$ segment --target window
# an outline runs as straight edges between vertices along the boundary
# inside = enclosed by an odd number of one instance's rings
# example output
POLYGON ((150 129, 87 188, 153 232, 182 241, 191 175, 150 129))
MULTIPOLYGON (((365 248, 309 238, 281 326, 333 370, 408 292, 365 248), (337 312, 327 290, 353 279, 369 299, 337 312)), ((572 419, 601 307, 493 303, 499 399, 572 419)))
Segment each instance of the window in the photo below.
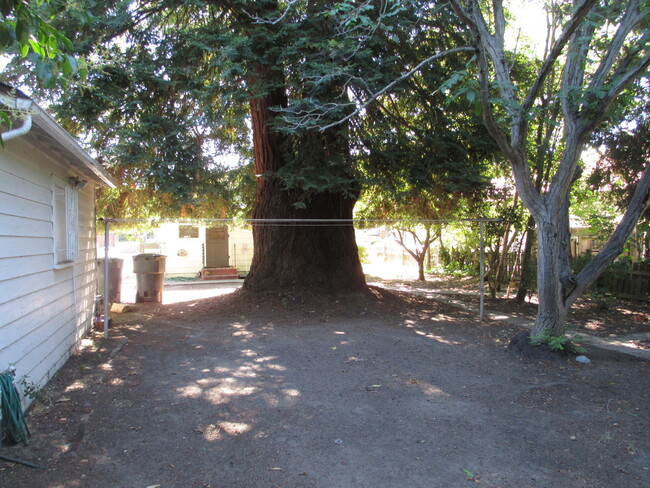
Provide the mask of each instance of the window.
POLYGON ((71 262, 78 258, 79 254, 78 237, 78 192, 69 184, 65 183, 57 178, 53 178, 52 193, 53 191, 53 219, 54 241, 54 263, 58 265, 71 262))
POLYGON ((179 238, 198 238, 199 236, 199 228, 195 226, 187 225, 180 225, 179 228, 179 238))

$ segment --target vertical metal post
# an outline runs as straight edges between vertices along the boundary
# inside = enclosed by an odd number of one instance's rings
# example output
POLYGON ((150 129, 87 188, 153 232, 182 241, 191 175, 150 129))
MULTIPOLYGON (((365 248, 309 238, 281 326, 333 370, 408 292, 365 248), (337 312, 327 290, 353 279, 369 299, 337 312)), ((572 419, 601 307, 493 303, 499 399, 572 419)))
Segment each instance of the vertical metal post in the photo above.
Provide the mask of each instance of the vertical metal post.
POLYGON ((478 317, 479 321, 483 322, 484 311, 485 301, 485 222, 481 221, 480 223, 481 227, 481 253, 480 251, 481 259, 481 283, 479 287, 479 296, 478 317))
POLYGON ((109 316, 109 235, 110 219, 106 218, 104 221, 105 225, 105 235, 104 244, 105 248, 104 259, 104 295, 103 299, 104 305, 104 338, 108 339, 108 329, 110 317, 109 316))

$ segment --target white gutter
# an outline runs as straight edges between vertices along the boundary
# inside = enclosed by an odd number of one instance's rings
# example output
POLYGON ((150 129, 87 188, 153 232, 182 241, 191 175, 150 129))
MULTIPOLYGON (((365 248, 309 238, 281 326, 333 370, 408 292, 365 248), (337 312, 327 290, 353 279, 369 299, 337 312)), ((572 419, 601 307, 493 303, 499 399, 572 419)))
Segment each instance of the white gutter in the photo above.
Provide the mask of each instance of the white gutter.
POLYGON ((23 123, 20 127, 8 131, 0 135, 2 142, 26 135, 32 128, 32 123, 34 128, 30 137, 34 135, 33 143, 38 147, 46 148, 48 146, 38 138, 46 135, 62 150, 72 166, 81 169, 83 173, 89 176, 94 180, 110 188, 116 188, 118 184, 108 172, 80 146, 78 142, 36 103, 30 99, 12 95, 0 91, 0 111, 4 111, 15 119, 22 119, 23 123))
POLYGON ((0 136, 3 142, 22 136, 28 133, 32 126, 32 116, 29 109, 32 103, 31 100, 20 98, 15 98, 13 104, 5 104, 9 107, 9 111, 18 114, 24 114, 23 124, 19 127, 3 133, 0 136))

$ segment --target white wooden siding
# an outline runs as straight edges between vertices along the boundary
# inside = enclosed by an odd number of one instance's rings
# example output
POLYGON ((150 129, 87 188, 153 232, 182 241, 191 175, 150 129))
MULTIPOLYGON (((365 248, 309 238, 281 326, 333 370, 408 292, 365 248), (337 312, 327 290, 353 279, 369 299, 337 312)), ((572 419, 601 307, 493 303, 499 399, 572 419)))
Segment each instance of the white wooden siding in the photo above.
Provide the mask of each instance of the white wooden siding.
MULTIPOLYGON (((197 274, 203 267, 203 245, 206 241, 206 226, 199 226, 199 238, 179 238, 179 223, 163 223, 155 233, 155 239, 161 246, 162 252, 166 254, 166 274, 197 274), (180 249, 184 251, 182 256, 178 255, 180 249)), ((252 260, 253 246, 252 232, 248 229, 229 228, 229 265, 236 268, 240 271, 248 272, 252 260)))
POLYGON ((197 238, 179 238, 179 224, 175 223, 164 223, 155 232, 155 240, 161 244, 162 251, 166 256, 165 270, 167 274, 197 274, 203 267, 203 244, 205 241, 205 228, 199 228, 199 234, 197 238), (183 249, 185 255, 179 256, 178 254, 183 249))
POLYGON ((18 138, 9 142, 4 149, 0 149, 0 372, 12 365, 16 368, 17 378, 40 386, 44 385, 68 358, 90 326, 96 289, 96 268, 94 194, 93 184, 89 184, 78 193, 79 235, 79 257, 67 266, 55 269, 53 251, 52 175, 65 181, 73 174, 67 172, 65 162, 55 161, 18 138))

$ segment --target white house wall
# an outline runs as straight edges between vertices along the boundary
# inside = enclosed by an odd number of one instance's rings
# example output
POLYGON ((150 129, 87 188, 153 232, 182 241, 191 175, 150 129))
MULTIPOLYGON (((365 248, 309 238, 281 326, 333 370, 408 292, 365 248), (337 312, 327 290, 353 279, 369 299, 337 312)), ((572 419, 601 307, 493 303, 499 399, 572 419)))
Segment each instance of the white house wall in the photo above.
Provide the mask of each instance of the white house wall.
POLYGON ((232 267, 237 268, 240 273, 248 273, 252 262, 253 252, 253 235, 251 229, 241 228, 231 228, 229 238, 229 260, 232 267))
POLYGON ((91 324, 96 285, 95 217, 93 183, 89 184, 78 193, 79 239, 79 256, 73 263, 58 267, 54 266, 52 174, 66 181, 70 174, 59 164, 21 140, 9 141, 4 149, 0 149, 0 372, 11 366, 16 368, 17 378, 39 386, 43 386, 67 359, 91 324))
POLYGON ((167 274, 198 274, 203 267, 203 244, 205 241, 205 227, 200 226, 199 231, 198 238, 179 238, 179 224, 175 223, 164 223, 156 232, 156 240, 160 242, 164 243, 166 258, 166 270, 167 274))
MULTIPOLYGON (((198 274, 203 267, 204 259, 204 244, 206 240, 206 225, 198 225, 198 238, 179 238, 179 223, 163 223, 155 232, 155 242, 159 244, 161 252, 166 255, 166 275, 185 274, 198 274)), ((232 227, 229 230, 229 265, 237 269, 241 272, 248 272, 252 261, 253 249, 253 239, 251 229, 232 227)))

